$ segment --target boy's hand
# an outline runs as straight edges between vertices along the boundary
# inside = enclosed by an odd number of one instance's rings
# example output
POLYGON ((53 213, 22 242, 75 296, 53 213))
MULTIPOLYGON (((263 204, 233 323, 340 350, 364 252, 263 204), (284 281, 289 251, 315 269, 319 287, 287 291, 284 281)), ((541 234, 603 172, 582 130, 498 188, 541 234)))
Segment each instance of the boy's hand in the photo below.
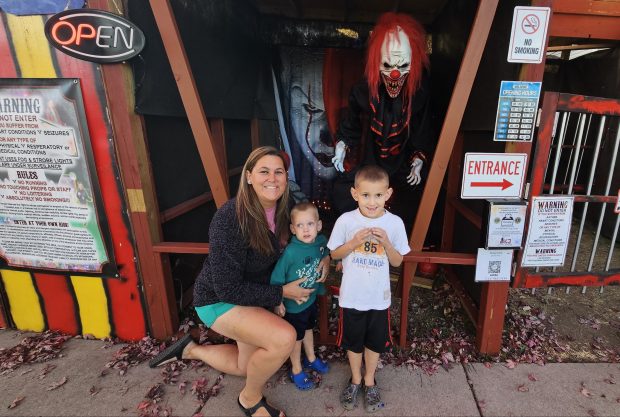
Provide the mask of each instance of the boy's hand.
POLYGON ((392 245, 390 241, 385 230, 381 228, 376 227, 371 229, 372 230, 372 234, 377 241, 386 248, 392 245))
POLYGON ((353 237, 350 242, 351 242, 353 246, 352 250, 353 250, 363 243, 368 240, 368 238, 372 236, 372 228, 365 228, 360 230, 353 236, 353 237))
POLYGON ((316 280, 317 283, 321 283, 325 281, 326 280, 329 273, 330 265, 330 256, 326 256, 321 259, 321 260, 317 267, 317 271, 321 274, 320 278, 316 280))
POLYGON ((283 303, 279 303, 281 304, 274 308, 274 312, 279 316, 283 318, 286 312, 286 309, 283 303))

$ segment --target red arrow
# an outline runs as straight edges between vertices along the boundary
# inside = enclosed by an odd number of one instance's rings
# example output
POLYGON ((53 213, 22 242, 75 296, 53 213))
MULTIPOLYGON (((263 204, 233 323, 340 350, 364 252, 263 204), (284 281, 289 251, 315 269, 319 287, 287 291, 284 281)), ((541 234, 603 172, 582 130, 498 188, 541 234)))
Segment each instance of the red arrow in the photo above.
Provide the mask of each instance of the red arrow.
POLYGON ((501 187, 502 191, 512 186, 514 184, 509 181, 503 178, 502 182, 472 182, 470 183, 471 187, 501 187))

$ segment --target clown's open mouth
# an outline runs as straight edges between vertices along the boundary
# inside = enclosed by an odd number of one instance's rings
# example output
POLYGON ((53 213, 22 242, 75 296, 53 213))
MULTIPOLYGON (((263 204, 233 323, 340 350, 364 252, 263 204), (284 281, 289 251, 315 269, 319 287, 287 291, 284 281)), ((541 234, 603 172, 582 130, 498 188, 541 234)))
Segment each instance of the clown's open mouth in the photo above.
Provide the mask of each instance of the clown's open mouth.
POLYGON ((408 74, 404 74, 399 78, 395 80, 391 79, 388 75, 381 73, 382 78, 387 91, 390 97, 393 98, 397 97, 405 81, 408 74))

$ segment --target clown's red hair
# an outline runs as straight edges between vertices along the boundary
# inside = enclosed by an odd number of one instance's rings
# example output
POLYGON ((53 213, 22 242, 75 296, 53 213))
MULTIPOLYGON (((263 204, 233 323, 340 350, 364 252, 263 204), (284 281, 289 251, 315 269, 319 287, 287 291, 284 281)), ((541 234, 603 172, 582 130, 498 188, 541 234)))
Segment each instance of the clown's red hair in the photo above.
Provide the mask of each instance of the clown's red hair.
POLYGON ((417 90, 420 84, 424 68, 429 68, 429 61, 426 51, 426 34, 422 25, 409 15, 400 13, 388 12, 380 16, 369 38, 365 71, 371 97, 378 98, 378 91, 381 81, 380 73, 381 61, 381 46, 387 34, 391 32, 396 32, 396 28, 400 27, 408 37, 412 49, 411 58, 411 69, 401 94, 404 94, 405 103, 411 104, 411 98, 417 90))

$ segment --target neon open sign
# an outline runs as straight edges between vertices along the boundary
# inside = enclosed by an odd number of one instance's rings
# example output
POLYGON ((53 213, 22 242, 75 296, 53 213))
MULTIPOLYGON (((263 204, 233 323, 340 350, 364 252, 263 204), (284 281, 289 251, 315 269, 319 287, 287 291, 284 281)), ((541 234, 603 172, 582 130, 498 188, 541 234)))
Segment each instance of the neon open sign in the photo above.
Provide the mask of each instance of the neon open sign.
POLYGON ((121 62, 136 56, 144 48, 145 38, 141 30, 132 23, 115 14, 95 9, 75 9, 61 12, 50 17, 45 26, 45 33, 48 40, 53 46, 65 53, 76 58, 101 63, 121 62))

